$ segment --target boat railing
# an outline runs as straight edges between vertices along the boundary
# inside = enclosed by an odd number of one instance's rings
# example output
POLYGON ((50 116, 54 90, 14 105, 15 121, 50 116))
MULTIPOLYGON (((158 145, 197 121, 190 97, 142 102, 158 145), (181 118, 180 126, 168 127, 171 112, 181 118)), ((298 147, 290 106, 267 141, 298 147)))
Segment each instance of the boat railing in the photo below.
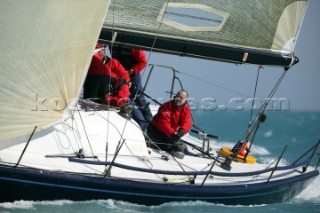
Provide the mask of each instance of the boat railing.
POLYGON ((181 79, 175 74, 180 72, 172 67, 163 65, 151 64, 149 64, 151 67, 146 80, 145 84, 143 88, 143 92, 145 92, 150 80, 151 75, 152 75, 155 68, 158 67, 167 69, 172 72, 171 88, 169 94, 170 94, 170 98, 171 100, 174 93, 174 89, 175 81, 178 81, 179 84, 181 89, 183 90, 184 89, 183 86, 181 79))
MULTIPOLYGON (((79 163, 95 165, 100 165, 109 166, 108 173, 104 177, 110 176, 110 170, 112 166, 115 167, 129 170, 134 171, 150 173, 156 174, 171 175, 190 175, 194 176, 205 175, 205 176, 201 184, 202 187, 209 175, 227 177, 241 177, 259 175, 266 173, 271 172, 266 182, 267 184, 271 179, 275 171, 280 171, 289 170, 293 172, 300 172, 296 169, 299 167, 302 167, 302 172, 300 173, 305 173, 313 158, 315 154, 320 143, 320 140, 300 157, 290 165, 282 166, 278 166, 279 163, 285 151, 287 146, 283 150, 277 161, 275 166, 260 170, 249 172, 222 172, 212 171, 212 169, 215 165, 218 160, 215 158, 211 165, 209 170, 193 171, 176 171, 168 170, 150 169, 138 167, 131 166, 114 162, 114 160, 110 161, 99 161, 87 160, 82 158, 72 157, 68 157, 69 161, 79 163), (306 158, 304 161, 300 161, 310 152, 312 152, 311 156, 306 158)), ((319 164, 320 160, 319 158, 315 170, 316 170, 319 164)))
POLYGON ((283 150, 276 163, 275 167, 272 168, 274 168, 271 173, 267 181, 268 182, 269 182, 273 175, 276 170, 276 168, 277 168, 280 161, 281 160, 284 153, 287 147, 287 145, 286 145, 283 150))
POLYGON ((278 171, 285 170, 292 170, 299 167, 306 165, 311 159, 312 158, 309 158, 301 162, 293 164, 286 166, 279 166, 251 172, 242 172, 238 173, 224 172, 219 172, 210 170, 210 169, 206 171, 177 171, 167 170, 149 169, 138 167, 131 166, 114 162, 94 161, 92 160, 80 159, 76 157, 68 157, 69 161, 74 162, 86 164, 97 165, 112 166, 124 169, 141 172, 152 173, 156 174, 177 175, 212 175, 226 177, 242 177, 246 176, 259 175, 265 173, 280 170, 278 171))
MULTIPOLYGON (((302 159, 308 154, 311 152, 312 152, 311 157, 310 156, 311 160, 314 156, 320 144, 320 140, 319 138, 318 142, 307 151, 303 154, 296 160, 291 164, 294 164, 298 162, 302 159)), ((320 154, 318 153, 319 158, 317 164, 316 163, 316 168, 317 168, 320 162, 320 154)), ((310 163, 310 161, 304 168, 305 172, 306 171, 310 163)))

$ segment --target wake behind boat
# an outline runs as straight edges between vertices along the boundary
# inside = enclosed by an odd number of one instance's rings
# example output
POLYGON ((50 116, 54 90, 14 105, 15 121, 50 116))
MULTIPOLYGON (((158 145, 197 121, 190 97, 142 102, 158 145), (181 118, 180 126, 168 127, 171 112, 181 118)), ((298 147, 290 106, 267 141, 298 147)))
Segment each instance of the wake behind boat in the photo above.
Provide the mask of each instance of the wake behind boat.
MULTIPOLYGON (((298 61, 292 54, 294 45, 290 39, 296 37, 306 6, 306 2, 297 1, 291 4, 284 4, 278 15, 280 26, 283 21, 282 16, 287 17, 291 11, 301 12, 300 18, 293 23, 293 32, 282 45, 275 42, 270 49, 252 43, 245 47, 242 40, 225 46, 221 40, 203 46, 203 41, 197 42, 198 38, 188 38, 183 41, 183 51, 170 49, 181 43, 180 37, 171 38, 175 31, 189 31, 194 34, 199 31, 212 32, 212 27, 198 29, 188 28, 171 29, 182 25, 165 20, 184 8, 200 10, 218 15, 219 23, 226 26, 213 27, 219 33, 223 33, 237 13, 227 12, 221 13, 219 3, 177 4, 155 1, 156 6, 149 3, 159 17, 155 23, 166 23, 165 30, 172 29, 171 36, 163 37, 160 26, 156 35, 147 30, 122 28, 124 22, 137 21, 131 13, 123 14, 116 10, 123 10, 130 5, 128 1, 82 3, 70 1, 57 1, 53 4, 42 0, 42 4, 31 2, 24 6, 15 2, 5 3, 0 14, 8 23, 5 33, 1 31, 1 69, 2 101, 1 110, 5 113, 1 119, 0 162, 0 202, 20 200, 45 200, 68 199, 73 200, 112 199, 121 200, 148 205, 157 205, 165 202, 197 200, 234 205, 261 204, 288 201, 303 191, 319 173, 317 165, 313 166, 319 142, 297 156, 297 160, 288 165, 283 164, 281 160, 285 149, 276 161, 271 164, 258 163, 249 153, 259 126, 266 119, 263 110, 254 120, 246 141, 241 141, 233 147, 214 147, 209 141, 216 136, 207 133, 193 123, 193 131, 198 137, 187 134, 182 139, 187 146, 188 151, 183 159, 179 159, 157 148, 128 113, 116 108, 73 97, 78 97, 88 69, 93 50, 101 30, 100 41, 112 45, 134 46, 146 49, 196 56, 200 51, 208 54, 214 50, 224 50, 226 54, 219 54, 220 59, 236 63, 249 63, 281 65, 288 69, 298 61), (9 59, 17 53, 17 47, 26 52, 18 64, 9 59), (24 42, 26 38, 20 40, 12 36, 16 31, 28 36, 29 45, 24 42), (242 43, 240 56, 236 60, 229 57, 239 50, 236 43, 242 43), (83 15, 89 7, 97 15, 89 18, 83 15), (52 18, 53 11, 58 11, 62 17, 72 17, 72 19, 52 18), (156 46, 170 37, 173 45, 156 46), (109 14, 118 14, 111 26, 109 14), (41 14, 35 17, 29 15, 40 9, 41 14), (287 51, 284 57, 276 50, 279 46, 282 51, 287 51), (140 43, 150 41, 154 36, 154 44, 140 43), (19 11, 17 19, 13 19, 15 11, 19 11), (16 100, 24 101, 25 105, 17 104, 16 100), (28 18, 27 25, 20 21, 28 18), (240 152, 245 150, 249 151, 242 156, 240 152), (243 146, 248 140, 248 150, 243 146), (102 27, 106 10, 107 18, 102 27), (44 27, 47 31, 38 30, 44 27), (210 51, 204 51, 207 47, 210 51)), ((272 33, 277 41, 280 27, 273 27, 276 33, 272 33)), ((202 55, 198 57, 214 59, 216 55, 202 55)), ((212 22, 211 18, 200 17, 201 20, 212 22)), ((276 7, 278 1, 273 1, 271 5, 276 7)), ((178 79, 175 72, 173 83, 178 79)), ((189 18, 195 15, 183 14, 189 18)), ((231 42, 235 37, 229 36, 231 42)), ((149 25, 141 22, 144 27, 149 25)))

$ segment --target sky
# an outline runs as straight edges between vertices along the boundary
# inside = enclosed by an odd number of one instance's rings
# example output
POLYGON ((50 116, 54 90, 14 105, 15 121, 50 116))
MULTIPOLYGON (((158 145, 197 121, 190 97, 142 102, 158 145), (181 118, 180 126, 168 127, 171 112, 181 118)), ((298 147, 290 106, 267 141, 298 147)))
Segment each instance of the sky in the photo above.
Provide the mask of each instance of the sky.
MULTIPOLYGON (((189 96, 193 101, 193 107, 204 107, 204 109, 214 108, 214 110, 246 109, 251 107, 255 86, 257 75, 258 66, 254 65, 238 65, 201 59, 190 58, 158 53, 152 52, 147 52, 148 63, 170 66, 182 73, 177 75, 183 82, 184 89, 189 92, 189 96)), ((320 0, 310 0, 295 50, 300 62, 291 68, 286 75, 282 83, 274 96, 275 100, 280 100, 282 105, 278 104, 273 106, 268 110, 320 111, 320 53, 320 24, 318 23, 320 19, 320 0)), ((255 109, 259 109, 261 101, 265 99, 283 72, 283 68, 271 67, 264 67, 260 72, 256 95, 257 99, 255 109)), ((146 92, 158 100, 165 100, 169 98, 168 94, 162 92, 164 87, 170 90, 169 69, 155 68, 150 85, 152 88, 148 86, 146 92)), ((146 70, 142 75, 145 82, 150 66, 146 70)), ((175 87, 175 92, 179 89, 175 87)))

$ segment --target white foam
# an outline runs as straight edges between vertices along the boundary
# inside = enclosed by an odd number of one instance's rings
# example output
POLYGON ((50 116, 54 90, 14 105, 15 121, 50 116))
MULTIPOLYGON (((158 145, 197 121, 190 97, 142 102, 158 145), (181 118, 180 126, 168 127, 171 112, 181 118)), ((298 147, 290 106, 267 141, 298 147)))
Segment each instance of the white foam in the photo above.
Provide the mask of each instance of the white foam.
POLYGON ((106 206, 111 209, 117 209, 117 207, 114 200, 110 199, 106 200, 100 200, 96 201, 98 202, 98 204, 106 206))
POLYGON ((65 204, 70 204, 74 203, 74 201, 68 200, 56 200, 52 201, 38 201, 33 203, 35 204, 50 205, 56 205, 61 206, 65 204))
POLYGON ((305 200, 310 200, 316 198, 317 198, 316 200, 320 202, 320 176, 317 176, 315 180, 300 194, 297 197, 297 198, 305 200))
POLYGON ((70 204, 74 203, 74 201, 66 200, 45 201, 29 201, 19 200, 21 201, 8 202, 0 203, 0 207, 11 209, 35 209, 35 205, 54 205, 61 206, 66 204, 70 204))
POLYGON ((263 155, 261 156, 271 155, 271 153, 264 147, 255 145, 253 146, 252 147, 251 154, 254 155, 263 155))
POLYGON ((112 211, 113 212, 122 212, 122 213, 126 212, 133 213, 137 213, 141 212, 141 208, 147 208, 146 206, 132 203, 123 201, 109 199, 107 200, 97 200, 97 202, 98 204, 103 206, 107 209, 112 211))
POLYGON ((269 130, 264 133, 264 137, 266 137, 267 138, 272 136, 273 134, 272 130, 269 130))
POLYGON ((26 201, 20 200, 22 201, 8 202, 0 203, 0 206, 4 208, 13 209, 34 209, 33 206, 34 201, 26 201))

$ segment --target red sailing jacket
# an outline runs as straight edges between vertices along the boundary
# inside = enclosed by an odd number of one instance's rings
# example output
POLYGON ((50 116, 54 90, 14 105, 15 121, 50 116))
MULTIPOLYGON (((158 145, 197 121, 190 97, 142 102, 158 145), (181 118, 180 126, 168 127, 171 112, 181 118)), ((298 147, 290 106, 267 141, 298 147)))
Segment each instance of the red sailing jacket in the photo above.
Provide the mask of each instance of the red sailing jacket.
POLYGON ((102 60, 101 56, 99 52, 98 52, 94 54, 88 71, 88 75, 106 75, 106 70, 102 61, 102 60))
POLYGON ((112 79, 113 77, 112 84, 112 85, 114 89, 114 94, 112 95, 106 95, 105 98, 106 103, 108 103, 112 106, 116 106, 120 107, 127 102, 128 99, 130 94, 129 89, 128 83, 126 83, 130 81, 130 78, 128 74, 119 61, 115 59, 111 59, 110 61, 105 64, 105 66, 106 70, 110 72, 110 67, 112 71, 111 74, 112 79))
POLYGON ((181 106, 183 107, 177 108, 176 106, 173 101, 174 100, 172 100, 163 104, 159 109, 157 114, 153 117, 152 121, 152 125, 153 125, 159 129, 160 131, 164 133, 170 138, 172 134, 173 134, 177 131, 179 127, 184 129, 184 131, 186 134, 189 130, 192 124, 190 119, 191 115, 190 108, 186 105, 181 106))
POLYGON ((130 79, 129 75, 119 61, 115 59, 111 59, 105 64, 105 68, 108 76, 110 73, 110 68, 111 70, 111 77, 114 78, 118 78, 118 77, 123 79, 127 81, 128 83, 130 80, 130 79))
POLYGON ((142 50, 136 49, 132 49, 131 51, 131 55, 136 62, 136 64, 131 67, 132 70, 134 75, 136 75, 142 71, 146 66, 147 64, 147 60, 145 52, 142 50))
POLYGON ((88 75, 110 75, 111 72, 111 77, 115 78, 120 77, 127 81, 130 81, 130 78, 128 74, 119 61, 115 59, 111 59, 105 64, 103 64, 101 56, 99 52, 98 52, 94 54, 88 71, 88 75), (111 71, 110 73, 110 69, 111 67, 111 71))
POLYGON ((106 95, 105 98, 106 103, 108 103, 112 106, 115 106, 120 107, 127 102, 127 101, 129 97, 129 88, 127 83, 122 83, 121 81, 117 81, 113 86, 115 87, 113 88, 117 87, 115 94, 111 96, 112 95, 106 95))
POLYGON ((112 56, 120 62, 126 70, 130 70, 131 69, 134 75, 136 75, 140 73, 146 66, 147 64, 147 60, 146 55, 144 51, 139 49, 130 49, 118 47, 113 47, 112 52, 112 56))

